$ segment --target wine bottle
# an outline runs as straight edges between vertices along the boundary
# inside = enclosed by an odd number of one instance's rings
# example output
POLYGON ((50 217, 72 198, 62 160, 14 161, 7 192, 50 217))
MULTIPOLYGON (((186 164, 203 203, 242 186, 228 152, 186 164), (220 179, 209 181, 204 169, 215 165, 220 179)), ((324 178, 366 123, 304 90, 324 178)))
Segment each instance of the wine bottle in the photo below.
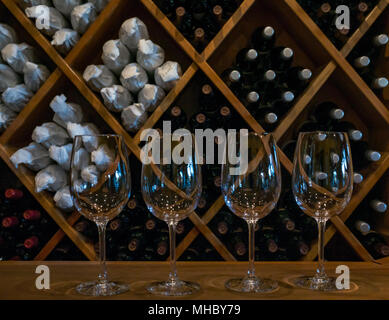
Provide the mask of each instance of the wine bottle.
POLYGON ((155 238, 154 242, 155 244, 155 252, 158 260, 165 260, 168 258, 169 254, 169 238, 168 234, 162 234, 155 238))
POLYGON ((206 47, 205 36, 205 32, 203 28, 196 28, 194 31, 194 37, 193 43, 198 52, 202 52, 205 48, 206 47))
POLYGON ((259 55, 257 51, 255 49, 251 48, 244 48, 238 52, 236 59, 236 64, 239 69, 243 72, 248 72, 246 73, 254 72, 257 65, 258 65, 259 55))
POLYGON ((387 204, 384 202, 377 199, 372 199, 369 203, 370 208, 374 210, 375 212, 380 213, 385 213, 387 210, 387 204))
POLYGON ((317 10, 316 18, 315 20, 319 27, 324 30, 329 28, 329 27, 332 23, 334 15, 334 12, 330 3, 329 2, 325 2, 320 6, 318 12, 317 10))
POLYGON ((305 90, 305 89, 308 85, 312 77, 312 71, 309 69, 297 66, 291 68, 285 73, 285 77, 284 82, 287 86, 289 89, 294 91, 298 94, 305 90))
POLYGON ((352 154, 353 166, 355 170, 359 170, 362 169, 367 166, 372 162, 376 162, 380 160, 381 158, 381 154, 377 151, 375 151, 371 149, 366 141, 351 141, 351 150, 352 154))
POLYGON ((218 100, 215 92, 212 86, 208 84, 204 84, 201 88, 201 91, 199 100, 200 106, 203 111, 208 113, 212 113, 216 111, 217 110, 217 106, 218 100))
POLYGON ((175 23, 179 31, 186 37, 190 39, 192 38, 193 34, 194 25, 193 22, 193 16, 185 10, 185 8, 181 6, 176 9, 176 18, 175 23))
POLYGON ((265 131, 272 132, 278 125, 278 117, 273 111, 275 110, 269 106, 260 106, 262 107, 258 108, 254 115, 254 116, 265 131))
POLYGON ((357 26, 363 22, 366 18, 369 11, 369 5, 365 2, 359 2, 358 4, 353 6, 351 9, 351 15, 353 22, 354 25, 357 26))
POLYGON ((141 227, 134 227, 130 229, 130 235, 128 239, 128 243, 127 247, 129 252, 134 255, 139 256, 140 256, 144 248, 145 244, 145 238, 141 227))
POLYGON ((163 121, 170 121, 171 123, 171 128, 172 132, 173 132, 178 129, 184 128, 187 122, 187 117, 185 112, 179 106, 175 106, 170 108, 168 112, 163 116, 163 121))
POLYGON ((231 234, 232 230, 233 222, 233 218, 232 214, 228 211, 224 210, 221 210, 215 217, 212 221, 211 223, 211 227, 213 231, 220 239, 225 240, 231 234))
POLYGON ((280 117, 284 116, 290 109, 295 98, 295 96, 293 92, 289 91, 283 91, 279 90, 280 92, 278 97, 274 99, 271 105, 274 110, 275 113, 280 117))
POLYGON ((242 77, 240 71, 236 69, 230 69, 232 68, 225 70, 222 74, 222 78, 226 84, 234 93, 239 91, 238 90, 240 89, 242 77))
POLYGON ((290 238, 288 242, 286 250, 286 254, 288 258, 288 260, 298 260, 302 257, 307 255, 308 254, 310 249, 309 245, 305 242, 301 235, 297 235, 290 238))
POLYGON ((211 128, 212 124, 212 120, 206 116, 206 114, 202 112, 200 112, 193 115, 190 120, 190 125, 192 129, 193 133, 196 129, 202 129, 204 130, 208 128, 211 128))
POLYGON ((337 122, 333 123, 330 129, 331 131, 340 132, 345 132, 349 135, 348 136, 351 141, 360 141, 363 137, 363 133, 355 127, 352 123, 345 121, 339 121, 341 122, 337 122))
POLYGON ((209 9, 208 5, 207 0, 199 0, 191 2, 190 9, 190 11, 193 15, 194 19, 199 21, 203 19, 206 13, 209 9))
POLYGON ((221 128, 226 130, 229 129, 232 123, 231 120, 233 119, 233 115, 232 111, 229 107, 225 106, 222 106, 218 111, 215 117, 215 123, 216 127, 215 129, 221 128))
POLYGON ((266 95, 267 92, 271 91, 275 88, 277 75, 274 70, 268 69, 270 70, 261 70, 263 71, 258 70, 259 77, 255 80, 254 86, 253 86, 258 93, 264 95, 266 95))
POLYGON ((327 101, 320 104, 316 107, 314 112, 313 115, 314 119, 319 123, 326 125, 326 126, 332 124, 337 121, 342 120, 344 117, 344 113, 343 109, 336 104, 332 102, 327 101))
POLYGON ((243 90, 241 94, 240 98, 243 103, 250 112, 252 112, 257 108, 259 107, 261 96, 257 91, 253 90, 243 90))
POLYGON ((371 61, 369 57, 367 56, 361 56, 357 58, 353 61, 354 68, 355 67, 360 74, 364 72, 367 70, 371 63, 371 61))
POLYGON ((294 52, 291 48, 287 47, 275 47, 271 52, 271 68, 274 70, 278 73, 283 72, 290 68, 293 62, 294 54, 294 52))
POLYGON ((362 243, 372 255, 374 259, 381 258, 387 256, 389 256, 389 246, 387 245, 385 240, 381 235, 374 231, 371 231, 366 234, 361 234, 357 235, 359 239, 360 239, 362 243))
POLYGON ((276 39, 275 31, 273 27, 269 26, 264 26, 266 27, 261 27, 257 29, 256 29, 252 35, 252 44, 255 49, 261 53, 266 53, 270 51, 274 46, 276 39))
POLYGON ((369 223, 361 220, 358 220, 354 222, 354 226, 355 230, 356 230, 361 233, 364 234, 368 233, 371 229, 371 227, 369 223))
POLYGON ((261 237, 256 237, 258 238, 257 243, 259 247, 260 252, 261 250, 267 253, 274 253, 278 251, 279 247, 279 238, 273 227, 264 226, 261 232, 261 237))
POLYGON ((283 209, 279 209, 277 213, 278 214, 273 215, 272 217, 274 221, 274 225, 281 233, 285 233, 294 231, 296 226, 294 221, 293 220, 289 211, 290 210, 283 209))
POLYGON ((244 259, 247 253, 247 247, 245 242, 243 239, 243 235, 238 233, 230 235, 232 236, 230 242, 233 254, 237 256, 238 259, 244 259))

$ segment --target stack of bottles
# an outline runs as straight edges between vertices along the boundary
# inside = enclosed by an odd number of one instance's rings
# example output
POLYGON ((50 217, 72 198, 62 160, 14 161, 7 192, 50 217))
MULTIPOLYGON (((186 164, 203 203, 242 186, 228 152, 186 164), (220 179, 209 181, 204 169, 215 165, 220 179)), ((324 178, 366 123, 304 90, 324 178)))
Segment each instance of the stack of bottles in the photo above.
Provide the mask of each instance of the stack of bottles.
MULTIPOLYGON (((147 208, 144 202, 141 194, 136 193, 132 196, 127 205, 118 217, 109 222, 107 230, 107 259, 117 261, 163 261, 168 259, 169 255, 169 234, 167 224, 152 215, 147 208)), ((75 229, 86 237, 90 242, 94 243, 95 250, 98 251, 98 235, 96 225, 90 221, 83 218, 74 225, 75 229)), ((177 228, 177 244, 181 241, 193 226, 188 218, 178 223, 177 228)))
POLYGON ((373 257, 374 259, 378 259, 389 256, 389 246, 386 239, 375 229, 377 228, 376 221, 381 220, 382 221, 384 217, 388 212, 388 208, 387 203, 383 201, 377 196, 375 192, 371 192, 349 219, 347 222, 348 227, 352 230, 354 234, 365 247, 373 257))
POLYGON ((37 201, 32 196, 21 184, 4 163, 0 160, 0 169, 1 173, 0 182, 0 261, 9 260, 33 260, 58 229, 54 222, 41 207, 37 201))
MULTIPOLYGON (((287 142, 282 146, 282 149, 289 159, 293 160, 297 142, 298 134, 301 132, 326 131, 344 132, 348 133, 349 139, 350 141, 354 173, 354 184, 360 184, 364 179, 363 175, 361 172, 370 165, 380 161, 382 154, 378 151, 374 150, 364 138, 364 134, 362 130, 360 130, 352 123, 344 119, 345 113, 342 106, 330 101, 325 101, 316 106, 308 119, 300 125, 294 133, 294 139, 287 142)), ((334 155, 334 160, 336 160, 336 155, 334 155)))
MULTIPOLYGON (((321 29, 339 50, 344 46, 351 36, 378 3, 378 0, 367 0, 363 1, 359 0, 334 0, 322 1, 302 0, 298 0, 299 4, 302 6, 312 19, 321 29), (342 28, 339 24, 339 29, 336 24, 339 14, 335 13, 338 6, 348 6, 350 14, 350 28, 342 28)), ((342 23, 346 20, 340 19, 342 23)), ((344 14, 344 11, 340 12, 344 14)))
POLYGON ((381 31, 385 29, 381 24, 377 23, 372 27, 364 37, 357 45, 348 57, 348 60, 371 89, 379 96, 381 96, 383 89, 389 86, 388 76, 382 68, 380 68, 379 63, 381 57, 384 53, 389 41, 389 37, 387 33, 381 31))
POLYGON ((182 76, 181 66, 175 61, 165 61, 165 52, 163 48, 149 39, 149 32, 146 25, 138 18, 134 17, 125 21, 122 25, 119 32, 119 39, 107 41, 103 47, 102 60, 104 64, 98 65, 90 65, 85 69, 83 77, 93 91, 100 93, 107 108, 115 115, 121 115, 121 121, 126 130, 135 134, 146 122, 150 114, 154 112, 166 95, 176 84, 182 76))
POLYGON ((51 40, 51 44, 63 55, 67 55, 80 39, 80 35, 84 34, 110 0, 91 0, 87 1, 83 0, 18 0, 28 17, 35 20, 36 28, 39 30, 51 40))
POLYGON ((156 3, 169 19, 175 24, 178 29, 194 46, 200 53, 206 46, 216 35, 225 23, 234 13, 242 2, 242 0, 155 0, 156 3))
POLYGON ((73 139, 79 135, 89 135, 83 138, 83 146, 76 152, 73 165, 81 170, 82 180, 91 183, 96 183, 100 174, 103 169, 101 165, 110 156, 108 148, 100 143, 99 138, 95 136, 100 133, 99 129, 92 123, 88 123, 84 115, 83 108, 78 104, 68 101, 66 95, 58 95, 51 101, 50 106, 54 114, 51 122, 46 122, 36 127, 33 131, 31 137, 32 141, 29 145, 18 150, 9 158, 16 168, 21 164, 36 173, 35 180, 35 191, 39 193, 44 191, 51 192, 56 206, 64 212, 72 212, 74 208, 69 186, 69 172, 71 164, 71 159, 73 143, 73 139))
MULTIPOLYGON (((267 217, 259 221, 256 228, 255 251, 256 260, 263 261, 282 261, 299 260, 309 253, 311 243, 317 236, 317 226, 315 220, 303 213, 297 206, 290 190, 286 190, 283 194, 278 205, 277 209, 273 210, 267 217)), ((210 224, 211 229, 227 247, 234 256, 239 260, 248 260, 248 232, 246 222, 232 214, 225 206, 215 217, 210 224)))
POLYGON ((33 96, 50 76, 50 71, 46 66, 41 64, 36 51, 33 47, 26 43, 19 43, 16 31, 10 26, 6 24, 0 23, 0 116, 0 133, 4 131, 13 121, 16 117, 24 108, 33 96))
POLYGON ((287 114, 296 99, 305 89, 309 84, 312 77, 312 71, 305 67, 293 65, 294 57, 294 52, 292 48, 281 46, 276 46, 276 32, 272 26, 265 26, 256 29, 252 35, 251 43, 248 47, 241 50, 236 57, 236 65, 226 70, 222 73, 222 77, 225 82, 264 129, 269 132, 274 131, 282 117, 287 114))

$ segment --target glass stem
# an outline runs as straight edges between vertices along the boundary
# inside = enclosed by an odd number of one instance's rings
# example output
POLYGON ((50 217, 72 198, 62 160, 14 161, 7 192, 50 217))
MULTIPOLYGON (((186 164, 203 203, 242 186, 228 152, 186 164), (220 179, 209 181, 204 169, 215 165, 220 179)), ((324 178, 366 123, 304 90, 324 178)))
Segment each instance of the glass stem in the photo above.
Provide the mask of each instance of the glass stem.
POLYGON ((178 280, 176 265, 176 229, 177 223, 175 222, 168 222, 169 229, 170 247, 170 266, 171 270, 169 276, 169 280, 172 284, 176 284, 178 280))
POLYGON ((108 281, 106 263, 106 230, 107 222, 98 222, 97 224, 99 236, 99 259, 101 271, 98 277, 99 280, 98 280, 100 284, 106 284, 108 281))
POLYGON ((255 273, 255 228, 257 221, 253 221, 249 220, 248 222, 247 220, 248 225, 249 237, 249 261, 248 278, 251 279, 256 278, 255 273))
POLYGON ((324 265, 324 238, 326 226, 327 219, 325 218, 317 218, 318 228, 318 260, 317 277, 322 278, 326 277, 326 275, 324 265))

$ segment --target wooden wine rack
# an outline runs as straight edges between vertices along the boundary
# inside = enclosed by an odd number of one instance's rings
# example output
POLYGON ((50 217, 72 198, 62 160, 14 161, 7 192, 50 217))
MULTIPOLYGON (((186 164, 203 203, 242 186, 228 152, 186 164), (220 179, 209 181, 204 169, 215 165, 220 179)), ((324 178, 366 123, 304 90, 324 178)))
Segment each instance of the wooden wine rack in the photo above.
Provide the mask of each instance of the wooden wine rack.
MULTIPOLYGON (((381 100, 375 95, 347 61, 347 56, 377 19, 385 17, 389 23, 388 0, 381 0, 341 50, 337 49, 295 0, 245 0, 202 53, 198 53, 174 25, 158 8, 152 0, 111 0, 107 6, 69 54, 63 59, 17 5, 16 0, 0 0, 1 22, 8 23, 18 31, 19 39, 38 47, 43 60, 54 72, 13 123, 0 137, 0 156, 61 228, 34 259, 44 260, 66 234, 89 260, 95 260, 95 253, 91 244, 72 227, 80 216, 76 213, 66 217, 55 207, 51 195, 45 192, 38 194, 34 192, 34 173, 22 167, 16 169, 8 159, 17 149, 26 145, 35 126, 51 119, 53 114, 48 104, 55 95, 65 93, 70 99, 83 105, 91 119, 104 131, 123 135, 128 148, 139 159, 140 132, 133 136, 126 132, 117 119, 107 110, 98 96, 86 85, 81 75, 86 66, 93 63, 101 63, 100 57, 103 44, 108 40, 116 38, 121 24, 128 18, 137 16, 143 20, 149 28, 151 37, 165 49, 168 59, 178 61, 182 66, 185 74, 148 120, 142 129, 153 127, 173 102, 183 107, 191 106, 190 91, 196 84, 196 74, 202 72, 225 97, 252 129, 257 132, 264 132, 261 127, 222 80, 219 76, 224 69, 232 65, 237 52, 248 44, 251 33, 258 26, 267 24, 274 25, 278 33, 280 43, 291 46, 295 50, 297 63, 311 68, 314 72, 314 79, 275 131, 274 136, 281 143, 292 137, 292 129, 301 122, 314 104, 324 98, 338 100, 344 107, 348 118, 363 129, 372 146, 382 152, 383 156, 379 164, 373 164, 364 171, 365 181, 357 187, 350 203, 342 214, 333 218, 332 223, 327 230, 325 239, 327 244, 338 231, 362 260, 369 261, 374 259, 347 227, 345 222, 366 196, 389 169, 389 92, 385 91, 381 100)), ((236 260, 222 242, 215 236, 207 225, 225 204, 221 196, 201 218, 195 212, 189 217, 195 226, 178 246, 177 253, 179 257, 201 233, 226 261, 236 260)), ((288 172, 292 172, 292 162, 280 151, 281 162, 288 172)), ((389 45, 381 64, 389 75, 389 45)), ((312 249, 304 260, 314 260, 317 254, 316 244, 312 244, 312 249)), ((387 187, 383 200, 389 200, 387 187)))

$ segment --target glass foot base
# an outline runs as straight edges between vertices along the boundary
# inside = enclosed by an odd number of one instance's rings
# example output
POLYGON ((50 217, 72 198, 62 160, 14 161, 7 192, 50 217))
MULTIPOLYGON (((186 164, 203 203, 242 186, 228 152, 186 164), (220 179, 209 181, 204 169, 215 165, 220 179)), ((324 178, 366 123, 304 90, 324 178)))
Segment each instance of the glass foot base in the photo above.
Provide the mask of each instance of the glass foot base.
POLYGON ((231 279, 225 283, 225 287, 229 290, 236 292, 245 293, 270 293, 276 291, 278 288, 278 282, 270 279, 260 279, 256 278, 252 279, 244 278, 242 279, 231 279))
POLYGON ((321 291, 341 291, 336 286, 336 279, 332 277, 326 277, 320 278, 312 276, 304 276, 293 279, 293 282, 296 286, 307 289, 321 291))
POLYGON ((93 281, 93 282, 82 283, 77 286, 76 290, 79 294, 87 296, 111 296, 120 294, 125 292, 129 290, 129 289, 128 285, 119 283, 112 282, 108 282, 104 284, 102 284, 97 281, 93 281))
POLYGON ((196 293, 200 290, 200 286, 196 283, 183 281, 179 280, 179 281, 173 283, 168 281, 162 282, 155 282, 150 284, 147 288, 149 292, 156 295, 169 296, 184 296, 191 295, 196 293))

